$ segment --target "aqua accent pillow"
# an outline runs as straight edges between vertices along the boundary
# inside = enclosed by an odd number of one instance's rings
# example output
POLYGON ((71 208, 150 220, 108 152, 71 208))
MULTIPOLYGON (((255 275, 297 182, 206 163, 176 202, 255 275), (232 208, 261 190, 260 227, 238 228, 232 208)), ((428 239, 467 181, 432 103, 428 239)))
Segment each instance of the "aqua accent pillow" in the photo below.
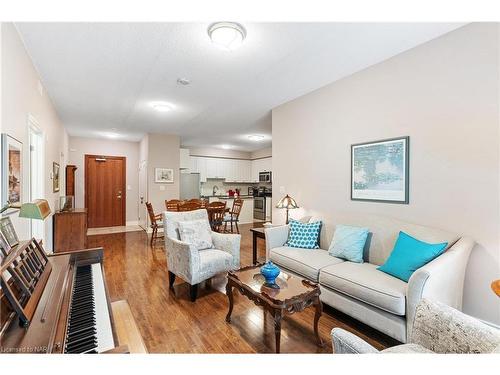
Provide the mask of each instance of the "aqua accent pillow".
POLYGON ((289 225, 290 230, 288 239, 285 245, 291 247, 311 249, 315 249, 319 248, 319 237, 322 224, 322 221, 318 221, 309 223, 305 223, 298 221, 294 220, 290 220, 289 225))
POLYGON ((341 225, 337 225, 335 231, 332 241, 328 250, 329 254, 333 256, 353 262, 359 263, 363 263, 363 252, 369 231, 367 228, 363 228, 341 225))
POLYGON ((389 257, 383 265, 377 268, 379 270, 407 282, 413 273, 418 269, 442 254, 449 243, 430 244, 414 238, 400 230, 398 238, 392 251, 389 257))

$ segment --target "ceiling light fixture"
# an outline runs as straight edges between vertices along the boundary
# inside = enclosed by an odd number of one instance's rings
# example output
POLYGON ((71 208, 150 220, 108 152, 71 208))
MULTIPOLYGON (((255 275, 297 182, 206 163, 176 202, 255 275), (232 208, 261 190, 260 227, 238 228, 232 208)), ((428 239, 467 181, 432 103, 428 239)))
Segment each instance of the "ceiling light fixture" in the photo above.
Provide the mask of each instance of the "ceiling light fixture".
POLYGON ((240 47, 246 37, 246 31, 244 27, 240 24, 233 22, 218 22, 210 25, 207 31, 210 38, 213 44, 219 48, 228 51, 232 51, 240 47))
POLYGON ((265 137, 262 135, 249 135, 248 138, 249 140, 254 141, 262 141, 265 137))
POLYGON ((221 145, 222 150, 223 149, 227 149, 225 150, 230 149, 233 147, 230 145, 221 145))
POLYGON ((168 112, 172 110, 173 108, 173 107, 170 103, 164 102, 153 102, 150 104, 152 108, 159 112, 168 112))
POLYGON ((181 85, 186 86, 190 84, 190 80, 186 78, 178 78, 177 80, 177 84, 181 85))

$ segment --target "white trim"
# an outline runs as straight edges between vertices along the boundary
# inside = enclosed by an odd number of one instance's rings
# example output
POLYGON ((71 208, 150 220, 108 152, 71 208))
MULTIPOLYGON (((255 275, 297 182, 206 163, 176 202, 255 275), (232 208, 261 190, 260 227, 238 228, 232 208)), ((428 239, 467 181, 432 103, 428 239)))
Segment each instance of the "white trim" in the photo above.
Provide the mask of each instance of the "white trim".
POLYGON ((478 320, 487 325, 497 329, 500 330, 500 326, 491 322, 477 318, 478 320))

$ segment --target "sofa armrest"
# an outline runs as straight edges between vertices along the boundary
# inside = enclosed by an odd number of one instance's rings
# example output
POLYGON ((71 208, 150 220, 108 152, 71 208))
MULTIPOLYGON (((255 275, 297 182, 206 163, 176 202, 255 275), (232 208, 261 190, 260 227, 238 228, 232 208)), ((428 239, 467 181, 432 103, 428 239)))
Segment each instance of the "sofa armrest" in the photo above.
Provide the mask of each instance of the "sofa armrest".
POLYGON ((444 253, 432 261, 415 271, 409 280, 407 291, 407 337, 410 338, 411 331, 415 315, 415 309, 422 298, 428 298, 432 300, 441 302, 456 309, 461 310, 462 306, 463 288, 466 268, 471 251, 475 244, 475 241, 467 237, 462 237, 444 253))
POLYGON ((212 240, 214 244, 215 248, 230 253, 233 257, 233 269, 238 269, 240 266, 240 250, 241 234, 224 234, 216 232, 212 232, 212 240))
POLYGON ((182 241, 165 236, 165 250, 166 252, 168 269, 175 274, 191 284, 194 278, 194 276, 198 274, 200 265, 200 259, 198 250, 194 246, 182 241))
POLYGON ((269 258, 270 250, 274 248, 283 246, 288 239, 289 231, 289 225, 284 225, 282 226, 278 226, 266 228, 264 229, 266 240, 266 262, 269 258))
POLYGON ((417 306, 411 339, 412 343, 420 345, 436 353, 455 353, 459 354, 478 353, 491 353, 500 346, 500 330, 489 326, 476 319, 446 305, 438 302, 423 299, 417 306))
POLYGON ((362 339, 355 335, 343 329, 339 328, 333 328, 331 332, 332 343, 333 349, 334 354, 359 354, 378 353, 379 351, 375 348, 362 339))

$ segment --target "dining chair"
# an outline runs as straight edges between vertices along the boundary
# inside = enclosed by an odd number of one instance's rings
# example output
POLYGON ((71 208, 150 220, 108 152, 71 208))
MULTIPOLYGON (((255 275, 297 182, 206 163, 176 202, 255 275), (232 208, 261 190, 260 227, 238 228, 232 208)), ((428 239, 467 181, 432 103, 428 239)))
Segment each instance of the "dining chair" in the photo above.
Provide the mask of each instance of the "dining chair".
POLYGON ((173 199, 169 200, 165 200, 165 204, 167 212, 168 211, 178 211, 178 205, 183 203, 184 201, 176 199, 173 199))
POLYGON ((152 204, 150 202, 146 202, 147 212, 148 210, 149 218, 151 223, 150 227, 152 228, 152 234, 151 238, 150 245, 153 246, 153 243, 156 238, 160 238, 163 237, 158 235, 158 229, 163 227, 162 217, 161 214, 159 214, 155 215, 152 204))
POLYGON ((224 222, 224 232, 227 232, 227 224, 230 223, 231 234, 232 233, 234 233, 233 228, 233 223, 235 224, 237 233, 239 234, 239 226, 238 228, 239 217, 243 204, 243 200, 241 199, 235 199, 233 203, 232 209, 225 215, 223 220, 224 222))
POLYGON ((178 205, 178 210, 176 211, 183 212, 196 210, 202 208, 203 208, 201 203, 199 202, 186 202, 178 205))
POLYGON ((205 199, 202 199, 194 198, 187 201, 189 203, 195 203, 199 204, 201 208, 205 208, 208 203, 209 202, 205 199))
POLYGON ((208 213, 210 224, 213 231, 217 232, 221 232, 223 222, 226 209, 226 202, 217 201, 219 202, 213 202, 208 204, 206 208, 208 213))

